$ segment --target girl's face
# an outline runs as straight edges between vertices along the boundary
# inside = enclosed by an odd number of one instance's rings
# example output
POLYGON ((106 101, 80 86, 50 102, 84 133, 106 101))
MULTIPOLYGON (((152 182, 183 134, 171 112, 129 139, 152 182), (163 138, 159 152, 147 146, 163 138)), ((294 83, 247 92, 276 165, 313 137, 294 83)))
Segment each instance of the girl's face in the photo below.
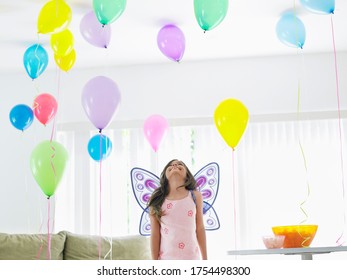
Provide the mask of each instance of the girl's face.
POLYGON ((174 175, 179 175, 183 178, 185 179, 187 175, 187 171, 185 166, 182 161, 175 160, 171 162, 167 168, 165 173, 166 177, 168 180, 174 175))

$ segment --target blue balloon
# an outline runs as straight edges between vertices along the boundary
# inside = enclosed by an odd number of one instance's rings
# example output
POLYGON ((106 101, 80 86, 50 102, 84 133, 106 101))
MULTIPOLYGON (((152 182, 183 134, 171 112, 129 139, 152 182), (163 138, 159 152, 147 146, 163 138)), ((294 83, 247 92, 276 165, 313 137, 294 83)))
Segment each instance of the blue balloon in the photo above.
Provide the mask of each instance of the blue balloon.
POLYGON ((41 75, 45 70, 48 64, 48 54, 46 50, 40 45, 39 44, 35 44, 27 48, 27 49, 24 54, 23 59, 24 66, 28 75, 33 79, 35 79, 41 75))
POLYGON ((106 136, 105 135, 97 134, 90 139, 88 145, 88 150, 90 157, 96 161, 98 161, 106 159, 110 154, 112 150, 112 143, 110 139, 106 136))
POLYGON ((321 14, 333 14, 335 9, 335 0, 300 0, 301 3, 305 8, 311 12, 321 14))
POLYGON ((292 13, 286 13, 280 18, 281 19, 277 22, 276 29, 277 36, 281 42, 288 46, 292 47, 296 47, 303 48, 305 42, 306 36, 305 26, 304 25, 302 21, 292 13))
POLYGON ((28 106, 24 104, 18 104, 11 109, 9 116, 11 122, 13 126, 19 130, 23 131, 28 128, 32 124, 34 117, 33 110, 28 106))

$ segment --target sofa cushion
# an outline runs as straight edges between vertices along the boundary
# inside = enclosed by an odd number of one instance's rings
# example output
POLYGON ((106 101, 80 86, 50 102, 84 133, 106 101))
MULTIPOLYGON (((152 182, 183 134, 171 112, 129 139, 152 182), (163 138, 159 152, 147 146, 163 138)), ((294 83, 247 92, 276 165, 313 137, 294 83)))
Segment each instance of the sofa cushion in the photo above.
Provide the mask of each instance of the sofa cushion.
POLYGON ((0 260, 37 260, 35 259, 45 260, 50 259, 55 260, 63 260, 63 253, 66 236, 65 232, 58 232, 60 233, 50 235, 51 239, 51 244, 50 248, 51 256, 49 259, 48 252, 47 247, 48 235, 46 234, 14 234, 0 233, 0 260))
POLYGON ((117 237, 101 237, 94 235, 89 235, 91 236, 75 234, 67 232, 66 241, 64 252, 64 260, 96 260, 100 259, 117 260, 143 260, 150 259, 149 240, 147 237, 136 235, 117 237), (101 248, 99 259, 99 243, 101 248))

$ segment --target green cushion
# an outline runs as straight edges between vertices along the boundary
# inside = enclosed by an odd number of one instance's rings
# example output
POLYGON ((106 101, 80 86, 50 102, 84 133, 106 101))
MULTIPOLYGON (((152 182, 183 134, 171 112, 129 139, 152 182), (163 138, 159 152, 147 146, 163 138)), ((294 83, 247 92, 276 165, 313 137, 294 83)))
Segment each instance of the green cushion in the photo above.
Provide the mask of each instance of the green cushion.
POLYGON ((96 260, 101 259, 116 260, 143 260, 150 259, 149 240, 147 237, 136 235, 127 236, 111 238, 105 237, 81 235, 67 232, 66 242, 65 246, 64 255, 64 260, 96 260), (99 257, 99 243, 101 248, 100 259, 99 257))
POLYGON ((51 239, 51 244, 50 248, 51 256, 49 259, 48 252, 47 247, 48 235, 46 234, 14 234, 0 233, 0 260, 37 260, 35 259, 45 260, 50 259, 55 260, 63 260, 63 255, 64 245, 66 237, 66 232, 58 232, 60 233, 50 235, 51 239))

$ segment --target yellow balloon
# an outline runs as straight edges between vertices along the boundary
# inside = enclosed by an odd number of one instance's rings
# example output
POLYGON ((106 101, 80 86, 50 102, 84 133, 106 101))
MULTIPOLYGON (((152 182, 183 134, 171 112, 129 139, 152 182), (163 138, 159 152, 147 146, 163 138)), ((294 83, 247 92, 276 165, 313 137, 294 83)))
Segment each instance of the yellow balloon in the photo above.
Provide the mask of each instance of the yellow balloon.
POLYGON ((67 55, 73 50, 74 46, 74 39, 73 35, 69 29, 65 29, 64 31, 57 33, 51 35, 50 43, 52 48, 52 49, 57 56, 65 56, 67 55))
POLYGON ((70 23, 72 18, 72 12, 70 7, 62 0, 51 0, 46 3, 42 8, 39 14, 37 23, 38 33, 45 34, 52 34, 60 32, 66 29, 70 23))
POLYGON ((219 104, 215 110, 214 115, 214 121, 217 128, 219 132, 227 144, 234 150, 241 138, 246 128, 248 123, 249 115, 247 108, 238 100, 234 99, 226 99, 219 104))
POLYGON ((60 69, 66 72, 70 70, 74 64, 76 59, 76 53, 74 49, 67 55, 65 56, 59 56, 55 54, 54 57, 56 63, 60 69))

